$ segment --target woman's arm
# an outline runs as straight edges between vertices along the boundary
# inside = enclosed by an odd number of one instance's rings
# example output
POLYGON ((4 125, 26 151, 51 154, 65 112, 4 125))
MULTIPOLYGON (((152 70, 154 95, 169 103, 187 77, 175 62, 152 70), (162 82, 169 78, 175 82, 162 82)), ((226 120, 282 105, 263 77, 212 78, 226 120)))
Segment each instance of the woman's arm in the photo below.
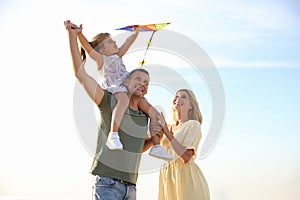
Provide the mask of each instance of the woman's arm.
POLYGON ((119 52, 117 54, 121 57, 126 54, 126 53, 130 47, 136 39, 139 33, 140 29, 141 28, 134 28, 133 32, 126 40, 123 45, 119 48, 119 52))
POLYGON ((191 159, 194 154, 194 150, 192 149, 188 149, 177 141, 173 134, 172 130, 169 130, 165 121, 165 119, 163 115, 161 113, 161 121, 163 125, 163 131, 166 136, 170 142, 170 144, 174 150, 180 157, 183 162, 186 163, 191 159))
POLYGON ((74 72, 76 77, 83 86, 86 91, 92 100, 93 100, 98 106, 101 101, 103 97, 104 93, 104 91, 103 90, 93 78, 87 74, 84 68, 84 63, 81 59, 77 40, 77 34, 82 30, 79 28, 74 24, 73 24, 69 21, 65 21, 64 23, 69 35, 69 42, 74 72))

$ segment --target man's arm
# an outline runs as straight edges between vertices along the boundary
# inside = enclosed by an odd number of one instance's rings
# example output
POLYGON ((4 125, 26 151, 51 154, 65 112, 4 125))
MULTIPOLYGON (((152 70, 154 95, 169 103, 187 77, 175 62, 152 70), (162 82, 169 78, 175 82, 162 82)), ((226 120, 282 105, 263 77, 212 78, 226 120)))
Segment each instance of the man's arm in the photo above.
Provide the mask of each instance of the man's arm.
POLYGON ((126 54, 126 53, 130 47, 136 39, 139 33, 140 29, 141 28, 134 28, 133 32, 126 40, 123 45, 119 48, 119 52, 117 54, 121 57, 126 54))
POLYGON ((144 152, 148 150, 149 148, 153 146, 153 143, 151 138, 147 138, 145 141, 144 146, 142 152, 144 152))
POLYGON ((68 31, 70 48, 73 65, 74 72, 76 77, 83 86, 86 91, 92 100, 98 105, 99 105, 102 99, 104 94, 103 90, 93 78, 87 74, 84 68, 84 61, 83 63, 80 56, 79 47, 78 49, 77 35, 81 30, 74 24, 73 24, 69 21, 65 21, 65 26, 68 31))

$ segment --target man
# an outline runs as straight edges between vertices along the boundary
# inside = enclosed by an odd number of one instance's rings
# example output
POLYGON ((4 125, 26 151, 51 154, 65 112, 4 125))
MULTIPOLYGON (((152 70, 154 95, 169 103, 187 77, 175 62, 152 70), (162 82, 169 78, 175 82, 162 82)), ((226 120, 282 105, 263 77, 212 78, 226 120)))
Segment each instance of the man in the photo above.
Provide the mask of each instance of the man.
MULTIPOLYGON (((128 90, 128 95, 130 98, 129 106, 126 111, 119 127, 120 133, 120 138, 123 144, 123 151, 112 151, 107 148, 105 144, 110 129, 111 119, 111 115, 116 102, 112 94, 107 91, 102 89, 98 84, 91 76, 87 74, 83 66, 84 64, 81 59, 77 41, 77 35, 81 30, 74 24, 69 21, 65 21, 65 26, 68 31, 71 54, 75 75, 90 97, 98 106, 101 116, 101 120, 99 125, 99 129, 96 152, 91 170, 91 173, 96 176, 96 180, 94 192, 94 196, 95 200, 107 199, 118 200, 126 199, 131 200, 136 200, 136 185, 138 174, 138 168, 140 163, 141 153, 153 145, 151 140, 146 138, 148 122, 148 117, 138 109, 139 102, 147 92, 150 79, 147 71, 140 68, 132 71, 124 83, 128 90)), ((161 127, 157 125, 157 130, 153 130, 159 132, 161 127)))

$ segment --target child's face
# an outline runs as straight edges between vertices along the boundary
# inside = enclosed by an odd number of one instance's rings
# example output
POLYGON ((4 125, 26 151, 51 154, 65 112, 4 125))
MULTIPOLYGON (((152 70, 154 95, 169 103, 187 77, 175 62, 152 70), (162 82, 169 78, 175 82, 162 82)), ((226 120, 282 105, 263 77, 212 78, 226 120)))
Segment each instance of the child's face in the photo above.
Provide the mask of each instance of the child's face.
POLYGON ((116 42, 109 37, 108 37, 102 42, 103 46, 100 50, 100 54, 101 53, 108 56, 111 55, 112 55, 118 52, 119 50, 119 49, 116 44, 116 42))

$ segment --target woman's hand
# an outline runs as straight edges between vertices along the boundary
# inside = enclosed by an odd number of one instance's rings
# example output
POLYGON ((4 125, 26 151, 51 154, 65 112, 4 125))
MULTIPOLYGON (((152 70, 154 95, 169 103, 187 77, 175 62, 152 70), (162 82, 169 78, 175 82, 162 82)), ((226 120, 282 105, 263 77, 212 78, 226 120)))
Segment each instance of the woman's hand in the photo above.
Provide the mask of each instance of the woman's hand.
POLYGON ((158 114, 158 122, 160 123, 164 133, 168 138, 173 135, 173 134, 172 130, 169 130, 164 116, 162 112, 161 112, 159 116, 158 114))
POLYGON ((162 112, 157 116, 159 124, 163 127, 166 125, 166 121, 164 116, 162 112))

